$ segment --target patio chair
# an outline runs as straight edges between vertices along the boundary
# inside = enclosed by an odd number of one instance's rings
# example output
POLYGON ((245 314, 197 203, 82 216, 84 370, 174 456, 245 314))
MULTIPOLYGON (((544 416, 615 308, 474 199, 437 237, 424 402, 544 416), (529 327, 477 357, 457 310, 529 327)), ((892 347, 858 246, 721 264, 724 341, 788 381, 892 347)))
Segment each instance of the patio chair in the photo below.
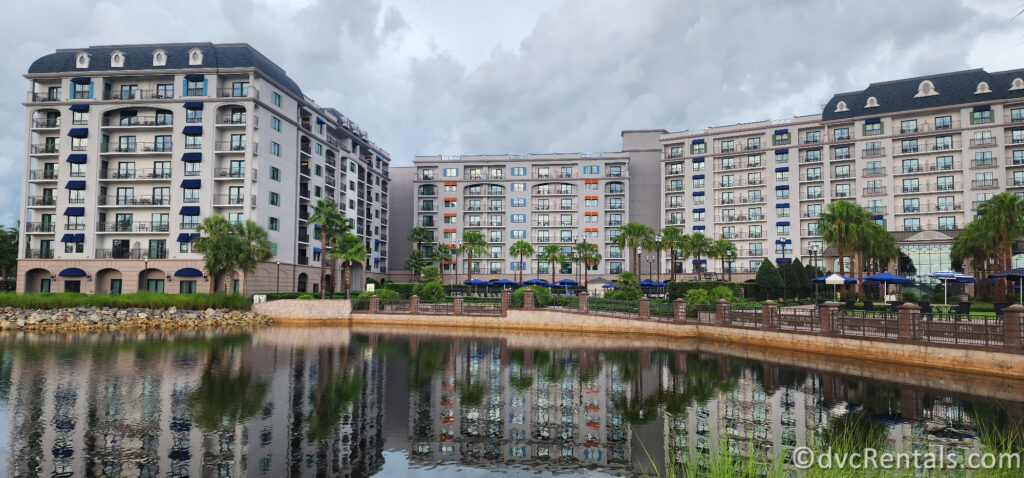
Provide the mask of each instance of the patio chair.
POLYGON ((929 301, 919 301, 918 304, 919 305, 921 314, 933 314, 933 310, 931 305, 929 301))
POLYGON ((895 301, 890 304, 890 312, 895 313, 897 313, 900 306, 904 304, 904 302, 902 301, 895 301))
POLYGON ((850 311, 854 310, 856 300, 852 299, 849 299, 845 300, 843 309, 846 310, 850 311))
POLYGON ((874 302, 870 300, 868 300, 864 302, 864 308, 865 312, 873 312, 875 311, 874 302))
POLYGON ((1003 318, 1004 309, 1009 306, 1009 302, 995 302, 994 304, 995 314, 997 318, 1003 318))
POLYGON ((956 312, 957 315, 968 315, 970 312, 971 302, 961 302, 957 305, 956 312))

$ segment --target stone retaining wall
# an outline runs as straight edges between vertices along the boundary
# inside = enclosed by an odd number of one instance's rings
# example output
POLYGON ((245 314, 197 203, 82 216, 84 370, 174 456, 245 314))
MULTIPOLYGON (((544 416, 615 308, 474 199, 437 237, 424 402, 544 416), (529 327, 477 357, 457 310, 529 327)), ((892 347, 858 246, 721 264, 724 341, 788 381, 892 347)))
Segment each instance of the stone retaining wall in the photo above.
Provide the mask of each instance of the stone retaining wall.
POLYGON ((225 309, 181 310, 173 307, 165 309, 133 308, 118 309, 114 308, 80 307, 56 309, 21 309, 8 307, 0 310, 0 331, 85 331, 131 329, 170 329, 270 325, 270 319, 250 311, 237 311, 225 309))
POLYGON ((352 308, 351 301, 342 299, 336 300, 277 300, 254 304, 252 308, 254 312, 277 321, 315 321, 348 319, 352 314, 352 308))

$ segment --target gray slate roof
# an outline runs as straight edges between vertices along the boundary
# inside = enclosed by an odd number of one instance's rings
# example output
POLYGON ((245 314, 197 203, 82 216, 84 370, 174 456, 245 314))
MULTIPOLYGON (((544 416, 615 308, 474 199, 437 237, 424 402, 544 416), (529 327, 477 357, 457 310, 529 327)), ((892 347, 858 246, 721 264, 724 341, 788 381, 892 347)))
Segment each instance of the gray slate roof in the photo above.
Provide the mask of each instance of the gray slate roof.
POLYGON ((975 69, 928 76, 876 83, 861 91, 836 94, 825 106, 822 115, 823 122, 865 116, 880 116, 896 112, 969 103, 990 102, 1006 99, 1024 97, 1024 90, 1010 90, 1013 79, 1019 77, 1024 78, 1024 69, 1011 70, 993 73, 989 73, 981 69, 975 69), (920 83, 925 80, 930 80, 939 94, 915 98, 920 83), (983 81, 988 83, 992 93, 975 94, 978 84, 983 81), (849 112, 834 112, 838 101, 846 101, 849 112), (865 108, 867 98, 874 96, 880 106, 871 108, 865 108))
POLYGON ((155 44, 145 45, 103 46, 78 49, 59 50, 54 53, 40 57, 29 68, 29 74, 44 73, 68 73, 82 71, 102 71, 153 70, 166 69, 170 70, 249 67, 254 68, 296 96, 302 98, 302 92, 297 83, 287 76, 286 72, 248 44, 229 44, 194 43, 190 44, 155 44), (199 48, 203 53, 203 64, 199 66, 189 66, 188 61, 188 53, 194 48, 199 48), (89 67, 83 70, 75 67, 76 54, 83 51, 90 53, 91 59, 89 67), (125 54, 125 62, 123 67, 117 68, 110 67, 110 55, 115 51, 120 51, 125 54), (167 54, 166 66, 153 66, 153 52, 158 49, 164 50, 167 54))

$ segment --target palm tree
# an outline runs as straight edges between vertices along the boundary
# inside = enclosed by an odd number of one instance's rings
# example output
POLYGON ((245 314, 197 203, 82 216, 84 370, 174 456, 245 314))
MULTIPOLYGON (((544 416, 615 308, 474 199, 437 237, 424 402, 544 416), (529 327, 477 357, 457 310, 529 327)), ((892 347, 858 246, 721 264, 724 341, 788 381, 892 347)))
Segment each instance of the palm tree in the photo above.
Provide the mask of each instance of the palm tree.
POLYGON ((574 260, 576 269, 576 280, 579 281, 583 279, 583 270, 581 270, 580 265, 584 260, 584 257, 589 250, 594 245, 584 240, 575 244, 572 249, 571 254, 574 260))
MULTIPOLYGON (((236 242, 232 232, 232 225, 222 215, 214 215, 203 218, 196 231, 201 235, 193 241, 193 251, 204 255, 204 268, 210 278, 210 294, 214 293, 216 289, 216 278, 218 274, 226 274, 234 268, 236 249, 236 242)), ((229 289, 225 287, 225 294, 229 289)))
POLYGON ((532 245, 528 242, 524 240, 518 240, 509 248, 509 253, 514 256, 519 256, 519 282, 522 283, 523 277, 524 262, 523 260, 524 256, 532 256, 535 251, 532 245))
POLYGON ((336 245, 331 251, 331 256, 345 262, 344 284, 345 288, 345 298, 350 300, 351 275, 352 263, 363 261, 367 255, 367 251, 364 243, 359 237, 351 233, 346 233, 341 236, 336 245))
POLYGON ((238 239, 239 247, 235 256, 235 267, 242 272, 242 294, 245 295, 245 275, 254 271, 258 263, 268 260, 274 255, 267 231, 257 223, 251 220, 246 221, 235 224, 234 229, 238 239))
POLYGON ((602 257, 596 244, 591 244, 583 253, 584 271, 584 287, 586 291, 589 285, 588 274, 588 265, 598 265, 602 261, 602 257))
POLYGON ((433 250, 432 260, 438 263, 440 272, 442 276, 442 283, 443 281, 444 264, 451 261, 453 257, 451 248, 444 244, 441 244, 433 250))
POLYGON ((421 275, 423 268, 429 264, 421 250, 416 249, 416 250, 411 251, 407 260, 404 265, 406 269, 409 269, 413 271, 418 280, 421 275))
POLYGON ((839 275, 846 275, 844 259, 848 250, 851 254, 851 268, 853 268, 853 254, 858 236, 870 221, 870 215, 863 207, 850 202, 841 200, 829 204, 825 212, 818 217, 818 229, 824 241, 838 248, 839 275))
POLYGON ((708 256, 711 251, 712 245, 712 239, 700 232, 695 232, 690 236, 689 245, 689 254, 695 257, 696 264, 695 269, 699 280, 701 276, 701 256, 708 256))
POLYGON ((711 245, 710 254, 721 260, 721 268, 724 276, 725 272, 725 261, 731 254, 736 252, 736 247, 732 242, 724 238, 720 238, 711 245))
POLYGON ((486 251, 487 247, 487 243, 482 233, 475 231, 463 231, 461 250, 467 254, 467 280, 472 280, 472 262, 474 254, 483 255, 486 251))
POLYGON ((539 255, 539 259, 548 263, 552 274, 552 284, 555 280, 555 264, 560 258, 562 254, 561 247, 556 244, 550 244, 541 249, 539 255))
POLYGON ((977 220, 984 224, 985 228, 994 232, 996 240, 994 244, 995 253, 994 258, 997 266, 1002 269, 1010 269, 1012 262, 1012 247, 1024 234, 1024 199, 1008 192, 1003 192, 983 202, 978 209, 979 216, 977 220))
POLYGON ((671 263, 670 267, 671 281, 675 281, 676 277, 675 272, 675 265, 677 261, 677 255, 687 238, 681 229, 674 227, 669 227, 662 230, 662 245, 664 249, 670 252, 671 256, 671 263))
MULTIPOLYGON (((656 235, 652 229, 651 233, 645 236, 642 241, 642 246, 644 250, 648 251, 648 253, 654 253, 657 255, 658 269, 658 273, 660 278, 660 270, 661 266, 660 261, 660 254, 663 249, 662 243, 660 240, 660 235, 656 235)), ((653 275, 654 271, 649 271, 649 273, 653 275)))
POLYGON ((620 232, 615 241, 620 249, 632 249, 633 269, 634 276, 638 274, 638 265, 639 261, 637 249, 642 245, 644 238, 653 234, 653 230, 650 227, 638 222, 630 222, 620 227, 620 232))
POLYGON ((423 243, 433 243, 433 234, 426 228, 421 226, 417 226, 412 228, 408 237, 407 236, 407 241, 416 243, 418 251, 422 252, 423 243))
POLYGON ((322 253, 320 264, 320 285, 321 299, 325 298, 326 290, 326 274, 328 250, 336 236, 342 233, 343 224, 349 224, 335 202, 329 199, 320 199, 313 208, 313 212, 308 221, 320 225, 320 238, 322 253))

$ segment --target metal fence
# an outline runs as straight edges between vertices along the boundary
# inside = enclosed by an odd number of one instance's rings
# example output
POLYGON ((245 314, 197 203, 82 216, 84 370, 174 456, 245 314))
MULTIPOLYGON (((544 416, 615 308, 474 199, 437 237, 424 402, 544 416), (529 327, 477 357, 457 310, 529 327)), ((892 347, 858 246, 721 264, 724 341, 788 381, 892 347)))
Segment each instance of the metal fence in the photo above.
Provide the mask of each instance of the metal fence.
POLYGON ((779 308, 774 310, 770 319, 771 328, 783 330, 808 331, 816 331, 820 330, 820 313, 817 309, 809 308, 779 308))
POLYGON ((898 314, 890 312, 871 312, 840 310, 834 310, 830 319, 832 332, 836 334, 863 337, 894 339, 898 337, 898 314))
POLYGON ((712 304, 711 305, 689 306, 687 308, 687 320, 693 320, 699 323, 713 324, 716 323, 717 309, 716 305, 712 304))
POLYGON ((652 319, 664 321, 673 321, 675 317, 675 307, 673 303, 651 302, 649 305, 649 317, 652 319))
POLYGON ((379 312, 402 313, 410 313, 410 303, 408 299, 390 299, 388 300, 378 300, 377 309, 379 312))
POLYGON ((575 296, 568 297, 564 296, 554 296, 550 307, 568 309, 573 311, 578 310, 579 304, 579 298, 575 296))
POLYGON ((501 304, 499 303, 470 303, 464 302, 462 305, 462 309, 459 313, 466 315, 481 315, 498 316, 502 315, 501 304))
POLYGON ((455 312, 454 302, 419 302, 417 308, 418 313, 438 315, 454 315, 456 311, 455 312))
POLYGON ((628 318, 635 318, 639 317, 639 303, 636 301, 616 300, 597 297, 588 297, 587 302, 587 311, 596 314, 605 315, 628 318))
POLYGON ((914 314, 911 318, 913 339, 933 343, 986 346, 999 346, 1004 344, 1004 325, 1002 319, 994 316, 978 315, 970 315, 914 314))
POLYGON ((762 320, 762 308, 739 307, 737 308, 730 307, 724 318, 724 324, 729 325, 748 327, 760 327, 762 320))

